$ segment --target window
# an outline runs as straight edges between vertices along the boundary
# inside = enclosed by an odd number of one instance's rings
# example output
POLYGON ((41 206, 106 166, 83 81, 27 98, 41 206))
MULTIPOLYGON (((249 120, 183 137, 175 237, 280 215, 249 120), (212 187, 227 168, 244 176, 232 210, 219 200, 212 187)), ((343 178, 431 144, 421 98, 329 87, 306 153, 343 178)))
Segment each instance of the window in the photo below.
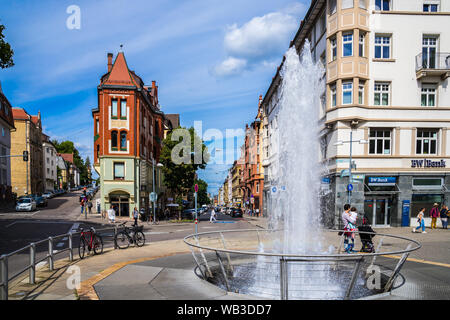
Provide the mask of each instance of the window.
POLYGON ((320 18, 320 34, 324 33, 326 30, 326 17, 324 12, 320 18))
POLYGON ((124 178, 124 172, 125 164, 123 163, 114 163, 114 180, 123 180, 124 178))
POLYGON ((112 101, 112 109, 111 116, 117 118, 118 116, 118 110, 117 101, 118 100, 114 99, 112 101))
POLYGON ((259 193, 259 184, 260 183, 256 184, 256 193, 259 193))
POLYGON ((354 4, 354 0, 342 0, 342 9, 344 9, 353 8, 354 4))
POLYGON ((113 148, 117 148, 118 146, 118 135, 117 131, 112 131, 111 134, 111 147, 113 148))
POLYGON ((438 12, 438 4, 433 4, 429 3, 431 4, 424 4, 423 7, 423 12, 438 12))
POLYGON ((96 148, 97 156, 97 160, 99 158, 100 146, 98 143, 96 148))
POLYGON ((390 36, 375 36, 375 58, 380 59, 388 59, 390 58, 391 38, 390 36))
POLYGON ((383 154, 387 155, 391 154, 391 130, 389 129, 370 129, 369 140, 369 154, 383 154))
POLYGON ((367 9, 367 7, 366 0, 359 0, 359 7, 363 9, 367 9))
POLYGON ((3 127, 1 129, 2 133, 3 138, 5 135, 5 130, 3 127))
POLYGON ((127 114, 127 109, 126 100, 121 100, 121 118, 125 118, 126 120, 127 114))
POLYGON ((431 155, 436 155, 437 153, 437 142, 438 130, 428 129, 418 129, 417 131, 416 148, 416 154, 431 155))
POLYGON ((421 106, 436 106, 436 86, 432 85, 423 85, 421 91, 421 106))
POLYGON ((378 106, 380 105, 385 106, 389 105, 390 84, 391 83, 387 83, 375 82, 374 95, 374 105, 378 106))
POLYGON ((336 38, 332 38, 330 41, 331 53, 331 59, 332 57, 331 61, 335 61, 337 56, 337 42, 336 38))
POLYGON ((365 34, 364 33, 360 33, 359 38, 359 55, 360 57, 364 57, 365 38, 365 34))
POLYGON ((352 56, 353 54, 353 34, 351 33, 345 33, 347 34, 343 34, 343 56, 352 56))
POLYGON ((96 122, 96 134, 99 134, 99 120, 97 117, 96 122))
POLYGON ((331 15, 335 13, 336 13, 336 0, 330 0, 328 1, 329 9, 329 14, 331 15))
POLYGON ((353 102, 353 96, 352 98, 353 90, 353 83, 348 81, 342 83, 342 103, 343 105, 352 104, 353 102))
POLYGON ((388 11, 392 10, 391 9, 391 5, 390 0, 376 0, 375 3, 375 10, 388 11))
POLYGON ((422 64, 423 68, 432 69, 436 68, 436 61, 437 41, 437 37, 433 36, 423 36, 422 53, 422 64))
POLYGON ((337 102, 336 89, 336 85, 332 85, 330 86, 331 96, 331 106, 334 107, 336 106, 337 102))
POLYGON ((51 174, 50 173, 50 171, 48 167, 47 169, 47 175, 51 174))
POLYGON ((358 102, 360 105, 364 104, 364 90, 365 84, 364 82, 360 82, 359 86, 358 97, 358 102))
POLYGON ((122 131, 120 137, 120 147, 121 149, 125 149, 126 151, 127 147, 127 133, 124 131, 122 131))

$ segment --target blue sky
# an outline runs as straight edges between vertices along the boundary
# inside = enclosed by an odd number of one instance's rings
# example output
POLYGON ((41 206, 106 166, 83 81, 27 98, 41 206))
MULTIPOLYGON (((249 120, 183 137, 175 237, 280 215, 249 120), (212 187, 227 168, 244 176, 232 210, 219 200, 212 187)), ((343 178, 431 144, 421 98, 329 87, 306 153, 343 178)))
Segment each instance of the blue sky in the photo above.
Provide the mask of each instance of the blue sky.
MULTIPOLYGON (((41 113, 45 133, 58 140, 71 139, 84 157, 88 156, 93 160, 93 123, 90 110, 97 106, 97 87, 100 78, 107 70, 107 52, 117 54, 120 44, 124 45, 124 52, 129 66, 148 84, 155 79, 159 85, 160 103, 165 113, 180 113, 182 126, 193 126, 194 121, 203 121, 203 130, 218 129, 225 135, 225 129, 242 129, 256 117, 259 94, 264 95, 276 70, 306 11, 310 1, 268 0, 233 0, 225 1, 209 0, 177 1, 130 0, 63 1, 33 1, 29 0, 13 1, 1 0, 0 22, 6 26, 5 35, 15 52, 13 68, 0 70, 0 80, 4 92, 14 107, 22 107, 32 114, 41 113), (66 10, 71 5, 79 6, 81 15, 80 29, 67 29, 66 22, 70 15, 66 10)), ((226 175, 227 165, 212 165, 198 174, 210 184, 209 191, 215 194, 226 175)), ((235 150, 223 150, 224 154, 236 154, 235 150)), ((238 140, 239 145, 243 142, 242 135, 238 140)))

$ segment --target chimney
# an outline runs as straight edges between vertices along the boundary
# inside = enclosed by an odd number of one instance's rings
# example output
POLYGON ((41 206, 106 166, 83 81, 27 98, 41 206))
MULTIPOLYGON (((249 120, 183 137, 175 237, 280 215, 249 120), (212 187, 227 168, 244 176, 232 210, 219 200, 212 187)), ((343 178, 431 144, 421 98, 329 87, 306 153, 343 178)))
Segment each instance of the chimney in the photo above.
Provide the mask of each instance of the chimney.
POLYGON ((261 105, 263 98, 262 100, 262 95, 260 95, 259 98, 259 107, 261 105))
POLYGON ((108 53, 107 55, 108 61, 108 72, 110 72, 112 68, 112 63, 113 55, 112 53, 108 53))
POLYGON ((152 83, 152 88, 155 88, 156 86, 156 81, 153 80, 152 83))

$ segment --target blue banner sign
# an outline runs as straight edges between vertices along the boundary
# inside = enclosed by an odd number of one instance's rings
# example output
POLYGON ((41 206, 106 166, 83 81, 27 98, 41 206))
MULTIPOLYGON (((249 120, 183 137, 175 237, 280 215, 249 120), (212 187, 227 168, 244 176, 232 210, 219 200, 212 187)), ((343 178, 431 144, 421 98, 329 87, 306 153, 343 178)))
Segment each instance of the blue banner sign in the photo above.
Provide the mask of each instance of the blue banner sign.
POLYGON ((330 184, 331 182, 330 178, 322 178, 322 183, 325 184, 330 184))
POLYGON ((369 177, 369 179, 368 184, 371 185, 388 186, 392 186, 396 184, 396 177, 369 177))

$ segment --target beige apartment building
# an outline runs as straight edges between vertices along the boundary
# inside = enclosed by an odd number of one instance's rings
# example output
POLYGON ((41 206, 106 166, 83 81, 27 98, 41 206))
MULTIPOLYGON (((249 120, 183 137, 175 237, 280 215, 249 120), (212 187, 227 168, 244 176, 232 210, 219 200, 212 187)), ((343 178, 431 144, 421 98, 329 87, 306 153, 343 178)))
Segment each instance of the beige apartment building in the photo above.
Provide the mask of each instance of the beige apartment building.
MULTIPOLYGON (((325 224, 331 227, 340 227, 340 215, 344 204, 349 202, 368 217, 375 227, 407 226, 412 223, 420 207, 426 207, 428 213, 433 203, 449 204, 450 166, 450 94, 449 90, 450 64, 450 1, 419 0, 313 0, 291 44, 299 53, 308 39, 311 44, 311 52, 314 60, 324 66, 324 85, 320 109, 320 137, 321 153, 319 157, 326 169, 322 178, 323 212, 325 224)), ((266 117, 263 148, 266 158, 263 164, 265 168, 265 196, 270 202, 270 191, 273 175, 271 163, 276 155, 276 146, 271 134, 277 129, 276 120, 280 75, 278 70, 262 102, 266 117)))

